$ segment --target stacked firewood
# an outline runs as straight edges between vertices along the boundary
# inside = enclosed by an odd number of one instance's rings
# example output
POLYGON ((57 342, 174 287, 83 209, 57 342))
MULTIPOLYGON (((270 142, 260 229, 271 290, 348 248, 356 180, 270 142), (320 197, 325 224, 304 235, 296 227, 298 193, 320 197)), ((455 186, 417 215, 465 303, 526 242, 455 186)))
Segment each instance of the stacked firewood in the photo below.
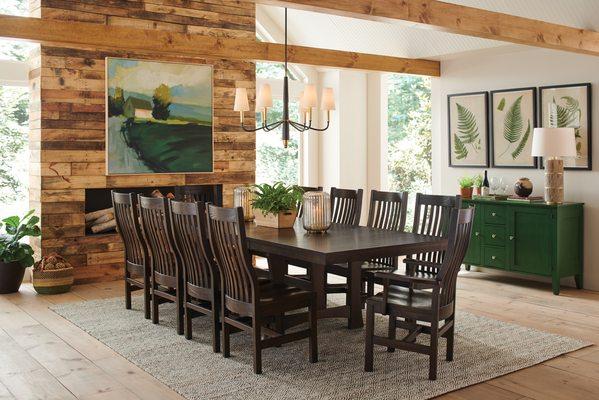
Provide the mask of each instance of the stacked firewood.
POLYGON ((85 214, 86 229, 87 227, 94 233, 101 233, 109 231, 116 229, 116 221, 114 215, 114 210, 111 206, 111 208, 90 212, 85 214))

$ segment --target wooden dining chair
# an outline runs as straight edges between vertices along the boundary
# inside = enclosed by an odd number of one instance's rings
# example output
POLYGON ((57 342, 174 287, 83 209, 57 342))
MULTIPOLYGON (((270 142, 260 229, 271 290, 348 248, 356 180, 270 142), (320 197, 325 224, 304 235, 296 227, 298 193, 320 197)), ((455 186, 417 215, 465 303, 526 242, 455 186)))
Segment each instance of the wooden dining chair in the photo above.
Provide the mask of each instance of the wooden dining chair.
POLYGON ((360 221, 362 204, 363 190, 361 189, 356 190, 348 189, 343 189, 332 187, 330 195, 332 219, 333 223, 358 226, 360 221))
POLYGON ((222 205, 219 200, 222 196, 222 189, 217 185, 193 185, 195 186, 175 187, 175 196, 177 200, 192 202, 200 202, 209 203, 217 205, 222 205))
POLYGON ((317 320, 314 293, 284 284, 270 283, 259 284, 255 269, 251 264, 251 257, 247 247, 244 221, 242 208, 224 208, 208 205, 208 227, 211 246, 217 262, 221 279, 223 353, 224 357, 230 357, 230 335, 233 328, 251 333, 253 340, 253 367, 256 374, 262 373, 262 349, 279 346, 292 341, 309 338, 310 362, 317 362, 317 320), (274 331, 264 326, 272 317, 276 318, 288 311, 298 310, 307 307, 309 311, 309 328, 286 334, 274 331))
POLYGON ((166 302, 174 302, 177 307, 177 334, 184 334, 183 321, 183 301, 184 297, 183 278, 181 264, 178 258, 172 233, 171 220, 166 198, 151 198, 138 195, 138 200, 142 225, 142 231, 148 247, 151 263, 151 270, 152 322, 157 325, 159 321, 159 304, 166 302))
MULTIPOLYGON (((372 190, 370 198, 369 214, 367 224, 368 227, 379 229, 398 231, 404 231, 405 227, 408 196, 408 192, 387 192, 372 190)), ((362 279, 366 286, 366 295, 371 297, 374 293, 374 285, 375 281, 374 272, 381 271, 386 271, 390 272, 395 271, 398 267, 398 257, 386 257, 371 260, 362 265, 362 279)), ((349 270, 347 264, 327 266, 327 272, 333 274, 349 278, 349 270)), ((347 293, 347 287, 345 286, 345 290, 347 293)), ((338 288, 335 292, 339 292, 338 288)))
POLYGON ((185 322, 184 327, 185 337, 190 340, 193 336, 192 327, 192 318, 198 314, 211 317, 212 321, 212 343, 214 352, 220 352, 220 289, 220 280, 208 238, 205 202, 192 202, 170 201, 169 204, 173 235, 177 252, 183 269, 183 278, 184 296, 183 305, 185 322))
POLYGON ((473 208, 460 210, 452 209, 448 229, 449 236, 446 254, 435 276, 430 278, 423 278, 378 271, 375 276, 383 280, 383 292, 367 299, 366 337, 365 342, 365 371, 373 372, 373 355, 374 345, 386 346, 389 352, 399 349, 429 355, 429 380, 436 380, 439 337, 443 337, 447 339, 446 360, 453 361, 455 321, 455 305, 457 276, 468 247, 475 212, 473 208), (374 322, 375 314, 389 315, 389 323, 388 338, 374 335, 374 322), (422 334, 430 334, 430 345, 415 342, 417 337, 422 334), (408 331, 407 335, 399 340, 395 339, 397 327, 408 331))
POLYGON ((111 193, 114 212, 118 232, 123 242, 125 249, 125 305, 126 309, 131 309, 131 295, 132 291, 143 290, 144 302, 144 313, 146 319, 150 319, 151 315, 150 310, 150 302, 151 298, 150 289, 150 279, 151 271, 149 265, 146 244, 142 234, 138 216, 138 211, 136 199, 132 193, 118 193, 113 190, 111 193))
MULTIPOLYGON (((444 237, 447 235, 452 211, 461 208, 461 199, 460 195, 454 196, 434 195, 417 193, 415 202, 414 217, 412 232, 415 233, 439 237, 444 237)), ((432 276, 436 275, 444 257, 444 252, 438 251, 411 255, 405 258, 406 274, 411 275, 417 274, 421 276, 432 276)))

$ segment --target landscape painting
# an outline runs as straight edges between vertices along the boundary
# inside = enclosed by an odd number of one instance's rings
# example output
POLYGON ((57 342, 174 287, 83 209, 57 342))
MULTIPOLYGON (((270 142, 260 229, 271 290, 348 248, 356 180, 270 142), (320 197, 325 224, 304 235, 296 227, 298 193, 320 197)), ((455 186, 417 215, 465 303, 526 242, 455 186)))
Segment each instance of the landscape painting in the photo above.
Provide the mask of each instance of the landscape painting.
POLYGON ((115 58, 106 58, 107 91, 107 174, 180 173, 213 172, 212 96, 212 67, 203 65, 157 62, 115 58))

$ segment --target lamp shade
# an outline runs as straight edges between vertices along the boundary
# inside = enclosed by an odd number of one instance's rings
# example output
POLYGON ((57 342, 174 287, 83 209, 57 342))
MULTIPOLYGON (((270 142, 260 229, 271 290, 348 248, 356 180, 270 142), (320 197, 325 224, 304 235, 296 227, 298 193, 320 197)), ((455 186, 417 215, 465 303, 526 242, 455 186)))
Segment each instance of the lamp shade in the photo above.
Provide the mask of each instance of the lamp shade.
POLYGON ((307 109, 315 107, 317 107, 317 94, 315 85, 310 84, 305 86, 304 91, 304 99, 305 105, 307 109))
POLYGON ((335 110, 335 102, 333 89, 329 87, 323 89, 322 94, 321 105, 321 109, 326 111, 335 110))
POLYGON ((249 105, 247 93, 247 89, 245 88, 236 88, 235 93, 234 107, 234 111, 238 111, 241 112, 245 111, 249 111, 249 105))
POLYGON ((256 101, 256 109, 268 108, 273 106, 272 92, 270 84, 264 83, 260 88, 256 101))
POLYGON ((575 132, 573 128, 535 128, 533 134, 532 149, 531 156, 548 157, 575 157, 577 154, 576 147, 575 132))

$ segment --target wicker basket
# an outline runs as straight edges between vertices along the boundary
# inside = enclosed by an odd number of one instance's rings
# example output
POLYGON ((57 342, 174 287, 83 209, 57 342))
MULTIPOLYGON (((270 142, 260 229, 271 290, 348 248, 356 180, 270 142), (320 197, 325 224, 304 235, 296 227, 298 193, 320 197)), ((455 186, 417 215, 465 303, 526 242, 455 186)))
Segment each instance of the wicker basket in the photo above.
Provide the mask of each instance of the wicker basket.
POLYGON ((58 294, 68 292, 73 284, 74 280, 73 268, 59 255, 54 254, 45 257, 36 264, 32 272, 32 282, 35 289, 39 294, 58 294), (58 265, 63 268, 57 268, 58 265))

